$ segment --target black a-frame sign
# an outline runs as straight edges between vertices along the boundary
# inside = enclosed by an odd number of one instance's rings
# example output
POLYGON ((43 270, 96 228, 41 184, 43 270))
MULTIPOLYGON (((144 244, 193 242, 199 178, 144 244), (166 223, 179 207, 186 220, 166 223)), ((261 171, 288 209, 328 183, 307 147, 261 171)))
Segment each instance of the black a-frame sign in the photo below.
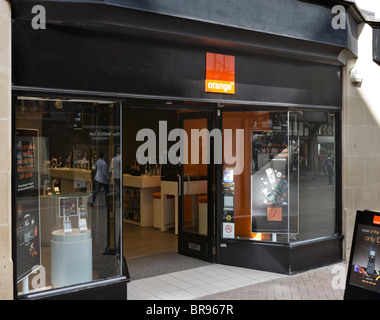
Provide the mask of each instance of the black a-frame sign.
POLYGON ((366 211, 357 211, 349 264, 347 274, 346 287, 344 297, 345 300, 380 300, 380 212, 366 211))

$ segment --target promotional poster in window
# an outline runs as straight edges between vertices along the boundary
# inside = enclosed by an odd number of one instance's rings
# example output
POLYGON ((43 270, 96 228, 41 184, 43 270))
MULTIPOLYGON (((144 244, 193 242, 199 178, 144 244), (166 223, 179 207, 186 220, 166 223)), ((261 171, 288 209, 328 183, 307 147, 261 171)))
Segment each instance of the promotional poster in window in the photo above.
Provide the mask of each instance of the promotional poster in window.
POLYGON ((17 280, 19 281, 29 273, 37 266, 40 265, 40 233, 39 200, 38 167, 38 131, 30 129, 17 129, 16 134, 16 188, 17 240, 17 280))
POLYGON ((293 164, 289 160, 290 153, 288 149, 287 130, 262 132, 258 131, 252 131, 252 145, 251 206, 251 220, 253 233, 297 233, 296 223, 292 220, 291 212, 289 191, 290 182, 288 166, 293 164))
POLYGON ((352 263, 350 278, 350 284, 369 290, 380 293, 380 257, 379 259, 380 251, 380 227, 359 224, 358 226, 352 263))

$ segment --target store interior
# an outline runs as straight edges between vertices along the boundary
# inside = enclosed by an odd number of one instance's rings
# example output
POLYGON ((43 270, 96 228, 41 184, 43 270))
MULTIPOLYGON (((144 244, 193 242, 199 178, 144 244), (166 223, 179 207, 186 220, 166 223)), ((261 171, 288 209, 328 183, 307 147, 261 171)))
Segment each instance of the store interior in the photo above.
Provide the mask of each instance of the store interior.
MULTIPOLYGON (((165 139, 167 144, 166 150, 170 150, 176 142, 169 139, 170 131, 178 129, 178 115, 182 112, 172 108, 151 108, 131 106, 123 110, 123 165, 125 184, 133 185, 136 180, 152 181, 151 188, 144 188, 138 189, 124 185, 123 222, 123 251, 126 258, 131 279, 137 279, 191 268, 206 265, 207 262, 178 254, 178 231, 176 227, 174 196, 164 195, 167 204, 165 212, 165 222, 161 223, 159 215, 163 215, 159 207, 162 183, 178 183, 178 165, 174 165, 168 162, 163 165, 159 165, 160 140, 165 139), (144 142, 136 140, 138 132, 145 129, 151 130, 155 138, 155 153, 147 155, 147 164, 135 166, 142 161, 137 159, 136 151, 144 142), (136 208, 139 198, 141 206, 136 208), (149 163, 152 158, 156 164, 149 163), (143 215, 148 212, 148 219, 143 215)), ((198 223, 192 223, 192 206, 198 207, 198 203, 194 204, 190 196, 185 195, 185 227, 198 233, 198 223)), ((204 175, 204 165, 200 164, 195 166, 188 163, 185 167, 185 173, 193 176, 204 175)), ((202 123, 195 120, 192 127, 201 129, 202 123)))

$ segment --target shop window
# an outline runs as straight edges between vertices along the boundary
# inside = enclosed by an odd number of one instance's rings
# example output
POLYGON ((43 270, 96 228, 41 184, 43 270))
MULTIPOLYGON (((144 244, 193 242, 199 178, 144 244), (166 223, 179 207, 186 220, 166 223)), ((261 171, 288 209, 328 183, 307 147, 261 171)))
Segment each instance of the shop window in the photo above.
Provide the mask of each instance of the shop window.
POLYGON ((297 165, 299 173, 299 233, 291 236, 290 241, 304 240, 333 235, 336 229, 336 191, 335 168, 336 164, 335 141, 335 116, 329 112, 305 112, 297 117, 298 133, 298 137, 291 137, 294 141, 298 139, 297 147, 298 161, 297 165))
POLYGON ((121 174, 120 149, 121 145, 120 110, 120 103, 93 101, 75 101, 18 97, 15 106, 16 110, 14 188, 16 244, 17 294, 20 296, 119 276, 123 273, 120 260, 121 252, 121 217, 120 194, 121 174))
POLYGON ((237 154, 237 146, 231 145, 232 152, 235 156, 244 158, 244 169, 236 173, 232 165, 223 164, 223 198, 222 238, 247 239, 288 243, 294 241, 307 240, 334 234, 336 217, 335 200, 335 128, 334 115, 327 112, 223 112, 223 130, 230 129, 232 133, 239 129, 244 129, 244 154, 237 154))

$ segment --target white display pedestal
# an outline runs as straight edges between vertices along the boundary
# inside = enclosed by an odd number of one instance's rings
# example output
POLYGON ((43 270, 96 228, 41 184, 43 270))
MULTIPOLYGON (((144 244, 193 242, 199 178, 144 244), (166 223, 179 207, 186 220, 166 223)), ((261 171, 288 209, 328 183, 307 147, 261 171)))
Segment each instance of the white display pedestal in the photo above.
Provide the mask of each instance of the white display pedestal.
POLYGON ((63 229, 52 231, 51 250, 51 282, 53 286, 58 287, 73 285, 92 281, 92 239, 90 230, 82 231, 82 232, 77 229, 73 229, 71 233, 65 233, 63 229))

